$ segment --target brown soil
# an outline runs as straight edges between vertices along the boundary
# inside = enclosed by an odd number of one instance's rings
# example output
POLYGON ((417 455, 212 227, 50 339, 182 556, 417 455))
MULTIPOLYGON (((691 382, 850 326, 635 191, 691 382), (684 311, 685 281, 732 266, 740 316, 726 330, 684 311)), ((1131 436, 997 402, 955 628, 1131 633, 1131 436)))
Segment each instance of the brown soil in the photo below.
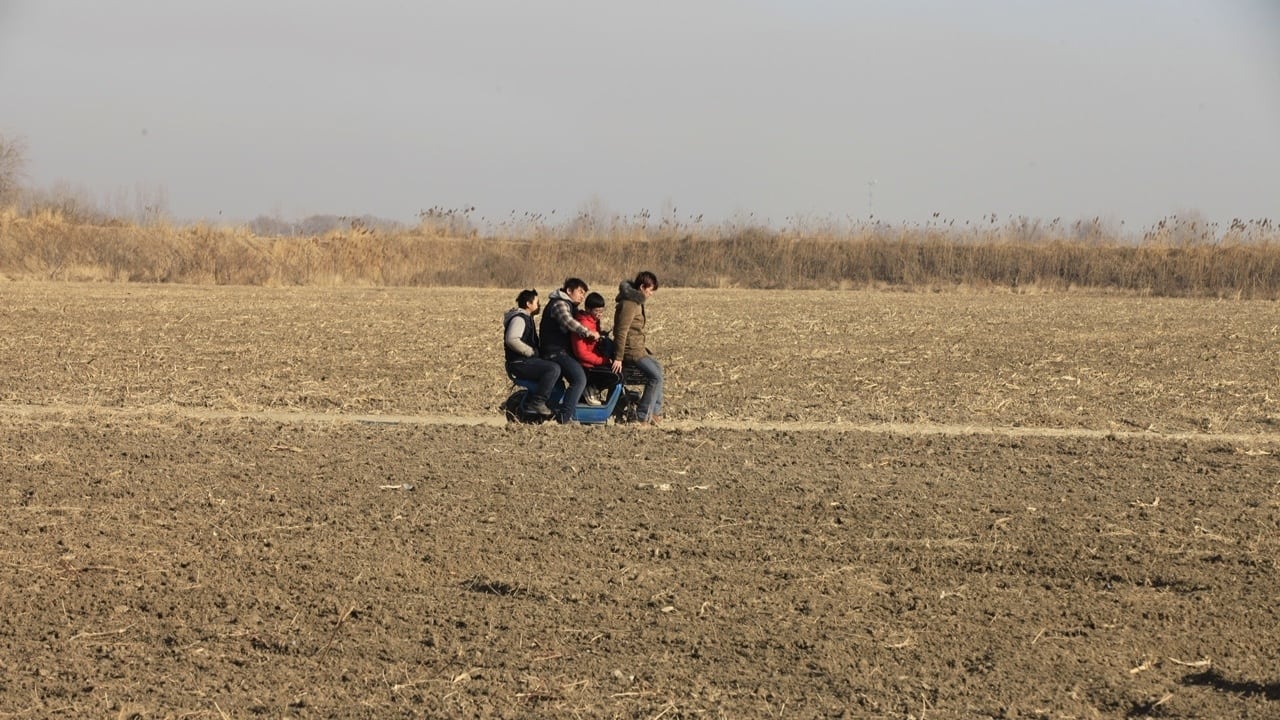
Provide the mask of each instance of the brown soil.
POLYGON ((0 450, 4 518, 0 538, 0 717, 624 717, 628 718, 803 717, 1280 717, 1280 359, 1280 304, 1063 296, 661 290, 652 303, 651 340, 669 372, 665 429, 505 425, 495 409, 507 391, 498 359, 498 318, 514 291, 299 289, 0 284, 0 450))

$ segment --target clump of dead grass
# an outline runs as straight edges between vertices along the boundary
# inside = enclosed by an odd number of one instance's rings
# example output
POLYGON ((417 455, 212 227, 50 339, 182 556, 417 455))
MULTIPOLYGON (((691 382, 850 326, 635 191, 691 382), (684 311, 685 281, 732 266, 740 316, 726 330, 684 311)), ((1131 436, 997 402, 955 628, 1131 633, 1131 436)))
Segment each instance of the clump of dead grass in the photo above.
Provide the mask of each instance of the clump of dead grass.
POLYGON ((437 209, 424 213, 418 226, 406 229, 383 229, 358 222, 314 236, 261 236, 244 227, 223 227, 202 223, 94 224, 50 210, 0 213, 0 271, 11 278, 239 285, 337 285, 521 287, 558 282, 565 274, 620 279, 639 268, 652 269, 672 286, 771 289, 842 289, 887 287, 926 291, 965 289, 1051 292, 1085 289, 1159 296, 1277 299, 1280 295, 1280 234, 1270 221, 1236 221, 1225 229, 1193 219, 1165 219, 1136 239, 1111 230, 1097 220, 1070 224, 1015 218, 1000 224, 993 215, 986 225, 934 221, 921 225, 795 222, 779 230, 751 218, 715 225, 644 214, 627 218, 584 212, 557 225, 537 215, 492 225, 485 235, 466 212, 437 209))

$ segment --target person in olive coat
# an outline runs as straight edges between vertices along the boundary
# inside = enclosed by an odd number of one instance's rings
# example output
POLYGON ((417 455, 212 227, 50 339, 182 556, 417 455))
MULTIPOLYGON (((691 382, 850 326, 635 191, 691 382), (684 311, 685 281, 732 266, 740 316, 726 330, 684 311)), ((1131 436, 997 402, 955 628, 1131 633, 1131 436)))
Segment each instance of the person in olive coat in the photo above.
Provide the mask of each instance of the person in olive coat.
POLYGON ((659 282, 653 272, 642 271, 631 281, 622 281, 616 300, 613 333, 615 349, 612 367, 615 373, 621 373, 626 368, 636 368, 647 378, 637 410, 637 421, 653 425, 660 423, 663 400, 663 368, 646 346, 645 326, 647 319, 646 302, 658 290, 659 282))

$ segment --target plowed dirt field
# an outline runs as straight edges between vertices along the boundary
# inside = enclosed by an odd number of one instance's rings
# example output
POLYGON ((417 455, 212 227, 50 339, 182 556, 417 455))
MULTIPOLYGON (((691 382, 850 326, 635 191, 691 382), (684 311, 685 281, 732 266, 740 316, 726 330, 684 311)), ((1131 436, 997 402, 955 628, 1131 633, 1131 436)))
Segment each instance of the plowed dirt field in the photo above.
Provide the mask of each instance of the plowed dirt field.
POLYGON ((1280 707, 1280 304, 1075 295, 662 290, 650 301, 650 344, 668 370, 664 427, 508 425, 496 408, 510 390, 501 369, 500 318, 516 290, 299 288, 288 289, 4 282, 0 295, 0 717, 205 718, 573 717, 670 718, 1277 718, 1280 707))

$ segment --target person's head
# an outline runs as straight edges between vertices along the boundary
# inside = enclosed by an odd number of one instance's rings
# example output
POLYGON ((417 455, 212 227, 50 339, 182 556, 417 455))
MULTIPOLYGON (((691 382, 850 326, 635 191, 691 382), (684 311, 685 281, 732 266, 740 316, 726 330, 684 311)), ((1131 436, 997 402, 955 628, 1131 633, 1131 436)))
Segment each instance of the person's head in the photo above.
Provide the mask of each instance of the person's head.
POLYGON ((589 289, 586 282, 578 278, 569 278, 565 280, 562 290, 570 299, 576 305, 582 302, 589 289))
POLYGON ((643 294, 645 298, 650 297, 659 288, 659 283, 655 274, 649 271, 642 271, 637 274, 632 284, 635 288, 643 294))
POLYGON ((540 309, 537 291, 533 289, 525 289, 518 294, 516 300, 517 307, 526 310, 532 315, 537 314, 540 309))
POLYGON ((586 310, 598 317, 602 315, 605 304, 605 299, 600 293, 592 292, 586 295, 584 303, 586 310))

